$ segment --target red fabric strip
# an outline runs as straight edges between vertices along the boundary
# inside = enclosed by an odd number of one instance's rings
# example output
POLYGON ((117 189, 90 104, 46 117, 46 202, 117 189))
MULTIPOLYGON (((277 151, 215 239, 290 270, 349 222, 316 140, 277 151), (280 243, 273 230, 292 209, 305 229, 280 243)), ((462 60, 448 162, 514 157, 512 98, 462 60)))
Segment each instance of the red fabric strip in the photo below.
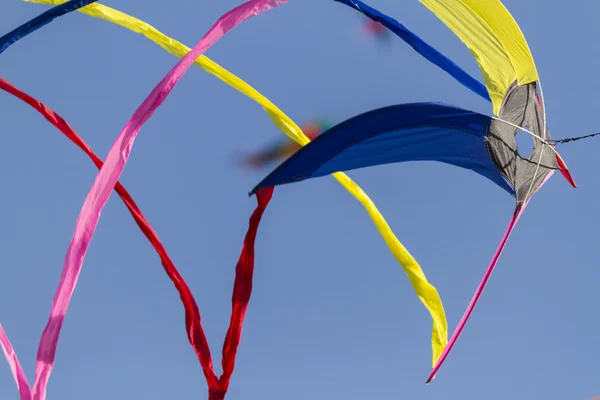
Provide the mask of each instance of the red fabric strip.
POLYGON ((244 240, 243 247, 236 268, 236 273, 232 298, 232 311, 229 328, 224 341, 222 353, 222 363, 223 373, 219 379, 217 391, 209 392, 209 400, 222 400, 228 388, 230 379, 234 369, 236 353, 240 342, 243 324, 246 312, 251 295, 252 289, 254 266, 254 250, 257 231, 259 225, 263 214, 267 207, 272 197, 274 187, 269 187, 261 190, 256 193, 257 201, 257 207, 250 218, 248 231, 244 240))
MULTIPOLYGON (((556 159, 559 165, 560 169, 559 169, 561 173, 570 184, 575 188, 577 188, 576 182, 575 181, 563 160, 562 159, 557 153, 556 155, 556 159)), ((536 90, 536 98, 538 103, 540 107, 540 108, 544 109, 537 91, 536 90)))
MULTIPOLYGON (((223 375, 219 379, 214 372, 211 354, 205 334, 202 327, 200 313, 192 293, 155 232, 125 188, 118 181, 115 188, 139 227, 159 255, 164 269, 179 293, 185 310, 185 317, 186 329, 189 341, 197 355, 207 381, 210 399, 219 400, 224 398, 234 368, 235 358, 240 341, 243 323, 252 290, 252 280, 254 268, 254 244, 259 224, 263 214, 273 194, 273 188, 266 188, 256 193, 258 206, 250 218, 248 230, 236 269, 236 275, 232 300, 232 312, 229 329, 225 341, 223 349, 223 375)), ((5 80, 0 77, 0 88, 25 102, 35 109, 68 138, 89 156, 97 167, 101 168, 103 162, 65 120, 44 104, 16 88, 5 80)))

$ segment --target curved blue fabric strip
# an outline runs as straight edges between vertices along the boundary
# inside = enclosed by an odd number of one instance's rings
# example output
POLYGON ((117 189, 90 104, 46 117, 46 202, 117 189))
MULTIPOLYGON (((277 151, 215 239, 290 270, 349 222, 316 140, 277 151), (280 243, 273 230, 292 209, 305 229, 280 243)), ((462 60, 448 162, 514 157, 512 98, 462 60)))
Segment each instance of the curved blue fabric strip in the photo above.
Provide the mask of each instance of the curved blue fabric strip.
POLYGON ((27 22, 10 32, 0 38, 0 54, 17 41, 47 24, 56 18, 98 1, 99 0, 71 0, 48 10, 27 22))
POLYGON ((471 76, 457 65, 404 26, 394 19, 386 15, 358 0, 334 0, 357 10, 372 20, 379 22, 402 39, 421 55, 434 64, 441 68, 452 76, 463 85, 486 100, 491 101, 487 90, 484 84, 471 76))
POLYGON ((411 103, 380 108, 351 118, 326 131, 285 161, 252 190, 252 194, 262 188, 319 177, 340 171, 345 171, 372 166, 409 161, 437 161, 472 170, 489 179, 514 196, 514 190, 501 174, 487 152, 485 141, 491 117, 452 106, 435 103, 411 103))

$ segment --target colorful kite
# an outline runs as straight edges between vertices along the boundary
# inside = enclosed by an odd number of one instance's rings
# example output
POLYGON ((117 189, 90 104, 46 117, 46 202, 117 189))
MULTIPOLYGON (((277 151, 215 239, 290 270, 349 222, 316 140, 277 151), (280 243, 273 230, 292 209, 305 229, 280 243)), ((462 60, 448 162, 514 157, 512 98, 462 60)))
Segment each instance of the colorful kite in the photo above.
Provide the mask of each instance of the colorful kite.
POLYGON ((433 379, 461 333, 485 286, 515 225, 533 196, 557 169, 575 188, 575 183, 554 144, 583 138, 552 140, 548 131, 542 89, 528 46, 515 21, 499 0, 420 0, 466 44, 476 59, 484 77, 485 85, 476 80, 401 24, 358 0, 334 0, 359 11, 370 19, 364 27, 377 38, 387 38, 392 31, 426 58, 446 71, 466 87, 492 103, 493 117, 452 106, 435 103, 414 103, 386 107, 358 115, 333 127, 324 119, 300 128, 291 119, 252 87, 202 54, 228 32, 244 20, 284 4, 288 0, 251 0, 223 15, 194 48, 190 49, 142 21, 90 0, 25 0, 56 6, 0 38, 0 54, 16 41, 61 16, 75 10, 113 22, 145 36, 181 59, 153 90, 124 127, 103 163, 63 119, 43 104, 0 78, 0 88, 29 104, 86 153, 100 170, 81 210, 67 254, 47 325, 40 340, 34 385, 30 386, 7 336, 0 324, 0 344, 8 361, 22 400, 45 400, 47 383, 53 367, 60 332, 84 259, 102 210, 114 188, 125 203, 137 223, 161 258, 164 269, 180 294, 185 311, 186 332, 201 365, 208 385, 209 400, 224 400, 234 368, 245 315, 251 295, 254 264, 254 244, 259 223, 276 186, 332 174, 366 209, 388 246, 407 274, 418 296, 430 313, 433 321, 432 338, 433 370, 427 382, 433 379), (216 375, 197 305, 192 294, 150 225, 118 179, 126 164, 137 135, 193 62, 254 100, 263 107, 276 126, 296 143, 284 142, 248 158, 249 165, 256 167, 288 158, 252 190, 258 204, 252 215, 236 268, 230 324, 223 345, 222 376, 216 375), (445 313, 436 289, 430 285, 418 264, 397 239, 371 200, 343 171, 405 161, 436 161, 472 170, 492 181, 515 198, 515 210, 506 232, 470 304, 448 343, 445 313), (515 138, 518 131, 532 135, 534 146, 532 154, 520 154, 515 138))
MULTIPOLYGON (((576 186, 564 162, 556 150, 547 128, 541 85, 528 46, 516 23, 506 8, 497 0, 420 0, 433 12, 465 43, 475 57, 483 74, 493 107, 492 117, 455 107, 431 103, 407 104, 383 108, 359 115, 341 123, 327 131, 287 160, 257 185, 251 193, 279 185, 318 177, 336 171, 345 171, 377 165, 409 161, 437 161, 469 169, 489 179, 514 197, 516 201, 515 209, 507 229, 468 307, 444 351, 436 362, 427 382, 432 380, 456 342, 476 304, 494 268, 515 225, 533 196, 557 169, 575 188, 576 186), (531 154, 520 154, 515 137, 521 131, 532 136, 534 147, 531 154)), ((348 0, 335 0, 352 6, 392 27, 400 25, 358 1, 348 0)), ((445 69, 455 75, 457 69, 445 62, 445 69)), ((415 44, 416 35, 405 35, 415 44)), ((416 51, 421 52, 424 48, 422 41, 416 51)))
MULTIPOLYGON (((281 140, 276 143, 271 145, 265 149, 245 156, 242 160, 242 164, 248 168, 253 169, 261 168, 274 162, 283 160, 287 158, 303 146, 289 140, 281 140)), ((329 129, 332 125, 328 119, 319 119, 318 120, 312 121, 303 126, 302 130, 307 137, 312 141, 325 130, 329 129)))
MULTIPOLYGON (((447 324, 443 306, 437 290, 431 285, 417 262, 396 237, 384 218, 368 195, 351 179, 343 173, 337 171, 333 175, 347 191, 351 193, 364 207, 381 235, 384 239, 390 251, 405 271, 418 297, 430 313, 432 320, 432 329, 431 338, 433 363, 438 358, 447 342, 447 324)), ((203 55, 195 59, 195 64, 222 80, 261 105, 273 122, 280 130, 297 143, 303 146, 310 142, 299 126, 273 103, 245 82, 203 55)), ((164 34, 145 22, 106 6, 99 4, 92 4, 79 10, 81 12, 91 16, 109 21, 141 34, 158 44, 172 54, 182 57, 190 51, 188 47, 164 34)), ((55 5, 61 4, 66 0, 26 0, 31 2, 55 5)), ((198 352, 197 345, 191 341, 192 346, 198 352)), ((478 82, 463 72, 463 74, 478 84, 478 82)), ((460 74, 460 68, 456 67, 460 74)), ((435 54, 435 50, 430 51, 435 54)))
POLYGON ((381 41, 386 41, 390 39, 390 33, 388 29, 382 24, 380 22, 369 19, 364 23, 363 28, 367 35, 371 36, 381 41))

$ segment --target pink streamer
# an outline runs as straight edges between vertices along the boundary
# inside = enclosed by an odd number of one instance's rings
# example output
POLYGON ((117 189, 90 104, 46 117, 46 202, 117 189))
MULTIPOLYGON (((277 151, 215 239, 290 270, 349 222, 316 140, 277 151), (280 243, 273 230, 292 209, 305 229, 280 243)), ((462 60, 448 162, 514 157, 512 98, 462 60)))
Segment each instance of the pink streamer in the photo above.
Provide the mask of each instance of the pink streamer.
POLYGON ((17 356, 1 324, 0 325, 0 344, 7 360, 18 388, 22 400, 31 399, 31 389, 17 356))
POLYGON ((475 292, 467 308, 445 348, 426 381, 425 385, 435 379, 435 375, 442 366, 446 358, 454 346, 473 311, 486 284, 498 262, 508 239, 532 197, 542 188, 554 174, 554 171, 550 171, 546 176, 538 188, 534 191, 526 202, 521 205, 516 207, 507 229, 494 256, 475 292))
POLYGON ((426 382, 426 384, 435 378, 435 375, 440 368, 459 337, 467 322, 493 271, 502 253, 506 243, 526 206, 526 204, 516 208, 506 231, 485 273, 483 278, 478 287, 474 295, 454 332, 451 337, 443 352, 438 360, 426 382))
POLYGON ((528 204, 530 200, 550 178, 554 173, 554 171, 550 171, 543 181, 526 202, 521 205, 516 207, 513 216, 503 237, 485 273, 483 278, 478 287, 459 323, 440 357, 436 363, 426 382, 426 384, 432 381, 458 339, 467 322, 493 271, 494 270, 508 240, 515 226, 528 204))
POLYGON ((225 13, 191 51, 175 65, 171 71, 166 75, 136 111, 118 136, 109 153, 87 196, 77 221, 72 239, 68 249, 58 287, 53 299, 50 317, 40 341, 37 357, 35 380, 32 395, 25 376, 7 337, 0 325, 0 341, 18 385, 22 400, 45 400, 48 380, 54 364, 56 349, 63 321, 80 273, 84 258, 95 230, 102 210, 106 204, 126 164, 134 142, 138 132, 167 97, 173 88, 197 58, 238 24, 249 18, 286 3, 289 0, 251 0, 225 13))

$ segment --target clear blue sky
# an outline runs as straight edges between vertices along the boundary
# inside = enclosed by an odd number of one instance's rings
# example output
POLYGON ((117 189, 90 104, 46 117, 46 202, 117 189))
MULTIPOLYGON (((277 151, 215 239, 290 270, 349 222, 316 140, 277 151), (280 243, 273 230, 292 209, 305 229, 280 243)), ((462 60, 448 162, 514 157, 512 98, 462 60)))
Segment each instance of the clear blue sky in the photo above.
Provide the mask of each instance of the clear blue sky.
MULTIPOLYGON (((583 400, 600 394, 598 331, 598 200, 597 157, 600 140, 561 145, 560 150, 580 187, 575 190, 558 174, 538 193, 519 224, 488 287, 453 353, 431 386, 423 385, 430 369, 430 318, 361 206, 331 176, 278 188, 262 223, 257 244, 255 283, 228 400, 384 399, 489 400, 524 399, 583 400)), ((258 105, 197 67, 193 66, 140 134, 121 180, 153 225, 196 296, 218 371, 222 342, 229 320, 234 267, 255 201, 245 194, 269 171, 245 172, 233 164, 232 154, 259 147, 282 136, 258 105)), ((198 362, 185 337, 182 305, 158 258, 114 193, 95 233, 62 333, 47 399, 206 399, 206 384, 198 362)), ((331 0, 292 0, 286 5, 243 23, 206 54, 257 88, 299 124, 320 115, 339 121, 373 108, 412 101, 442 101, 490 114, 492 107, 394 38, 388 47, 366 39, 360 34, 361 14, 331 0)), ((3 276, 0 282, 0 319, 13 343, 29 379, 33 380, 36 350, 79 210, 97 172, 90 160, 29 106, 5 93, 0 93, 2 208, 0 231, 3 276)), ((0 56, 0 76, 59 112, 102 158, 142 100, 178 60, 145 38, 106 22, 73 12, 17 43, 0 56)), ((471 172, 436 163, 409 163, 355 171, 350 174, 368 193, 442 295, 451 331, 456 326, 507 224, 515 202, 492 183, 471 172)), ((528 39, 542 80, 551 132, 555 138, 587 134, 600 129, 597 117, 599 5, 587 0, 545 3, 504 0, 528 39)), ((112 0, 104 3, 142 19, 192 47, 222 14, 241 2, 236 0, 204 1, 112 0)), ((371 4, 401 21, 476 77, 482 77, 469 51, 419 2, 371 0, 371 4)), ((46 10, 48 6, 5 0, 0 15, 1 34, 46 10)), ((18 398, 9 367, 0 361, 0 400, 18 398)))

